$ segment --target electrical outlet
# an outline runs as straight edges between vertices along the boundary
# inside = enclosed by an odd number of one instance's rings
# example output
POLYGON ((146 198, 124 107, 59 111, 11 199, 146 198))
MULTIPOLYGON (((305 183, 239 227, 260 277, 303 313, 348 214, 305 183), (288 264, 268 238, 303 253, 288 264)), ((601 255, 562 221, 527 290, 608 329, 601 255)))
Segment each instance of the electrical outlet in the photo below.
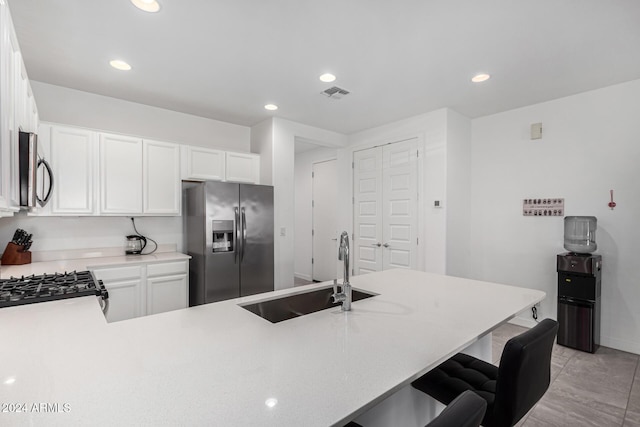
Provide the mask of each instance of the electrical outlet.
POLYGON ((532 318, 536 321, 538 320, 540 308, 540 303, 537 303, 533 305, 531 309, 532 314, 532 318))

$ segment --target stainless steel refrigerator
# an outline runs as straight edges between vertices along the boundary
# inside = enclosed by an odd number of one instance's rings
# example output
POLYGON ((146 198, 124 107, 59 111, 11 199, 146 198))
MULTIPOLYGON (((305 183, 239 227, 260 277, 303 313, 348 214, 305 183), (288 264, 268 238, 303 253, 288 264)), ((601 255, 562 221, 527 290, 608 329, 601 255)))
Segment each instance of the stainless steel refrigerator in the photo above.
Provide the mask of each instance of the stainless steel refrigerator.
POLYGON ((187 253, 192 256, 190 264, 189 293, 189 302, 191 306, 225 300, 274 290, 274 238, 273 187, 269 186, 206 181, 201 183, 189 183, 184 189, 186 214, 185 231, 187 253))

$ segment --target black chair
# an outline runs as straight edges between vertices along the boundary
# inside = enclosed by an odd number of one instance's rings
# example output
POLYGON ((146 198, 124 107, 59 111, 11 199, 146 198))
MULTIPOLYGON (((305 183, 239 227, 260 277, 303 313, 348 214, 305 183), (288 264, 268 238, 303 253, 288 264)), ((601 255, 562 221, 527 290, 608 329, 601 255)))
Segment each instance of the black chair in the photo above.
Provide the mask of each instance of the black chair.
MULTIPOLYGON (((478 427, 483 418, 487 406, 486 401, 471 391, 466 391, 453 400, 436 418, 429 423, 426 427, 478 427)), ((343 427, 363 427, 353 421, 343 427)))
POLYGON ((424 392, 439 401, 447 405, 462 393, 468 390, 474 391, 487 402, 487 410, 481 424, 486 427, 510 427, 516 424, 538 401, 545 393, 550 383, 550 368, 552 348, 558 328, 558 323, 550 319, 545 319, 531 329, 509 340, 505 345, 498 367, 468 355, 459 353, 454 356, 412 383, 413 387, 424 392))
POLYGON ((429 427, 478 427, 483 419, 487 406, 486 401, 475 393, 469 390, 467 390, 454 399, 439 415, 426 426, 429 427))

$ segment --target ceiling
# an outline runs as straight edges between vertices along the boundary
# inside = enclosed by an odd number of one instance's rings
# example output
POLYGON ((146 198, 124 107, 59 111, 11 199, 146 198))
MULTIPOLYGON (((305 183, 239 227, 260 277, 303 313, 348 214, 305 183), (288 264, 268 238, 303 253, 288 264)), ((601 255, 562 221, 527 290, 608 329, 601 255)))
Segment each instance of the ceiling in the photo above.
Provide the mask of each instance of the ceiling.
POLYGON ((82 0, 8 0, 30 79, 247 126, 274 116, 347 134, 447 106, 472 118, 640 78, 640 0, 396 0, 159 0, 163 8, 156 15, 140 11, 127 0, 92 1, 82 0), (352 92, 341 100, 328 99, 319 93, 335 84, 352 92), (114 58, 124 59, 134 67, 130 72, 115 71, 107 64, 114 58), (469 79, 478 72, 491 73, 492 79, 479 85, 469 79), (318 76, 328 71, 338 76, 333 84, 319 82, 318 76), (277 112, 268 112, 262 107, 269 102, 279 105, 277 112))

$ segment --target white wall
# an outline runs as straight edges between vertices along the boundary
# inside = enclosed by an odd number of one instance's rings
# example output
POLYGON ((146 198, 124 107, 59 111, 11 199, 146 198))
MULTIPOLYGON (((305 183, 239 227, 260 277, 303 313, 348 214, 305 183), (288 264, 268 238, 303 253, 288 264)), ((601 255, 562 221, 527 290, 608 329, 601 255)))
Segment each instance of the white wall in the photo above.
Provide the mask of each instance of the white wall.
POLYGON ((34 81, 30 81, 38 108, 40 119, 45 121, 150 138, 163 141, 243 152, 250 152, 250 127, 242 126, 145 105, 34 81))
POLYGON ((273 123, 272 119, 269 119, 251 127, 250 148, 252 153, 260 154, 260 183, 264 185, 272 185, 273 179, 273 123))
MULTIPOLYGON (((0 241, 3 245, 11 240, 13 234, 17 228, 22 228, 33 235, 33 244, 31 252, 81 249, 110 248, 121 248, 124 255, 125 241, 125 236, 134 233, 129 217, 28 217, 23 211, 14 217, 0 218, 0 241)), ((145 217, 136 219, 136 226, 140 233, 155 240, 158 244, 175 244, 179 252, 182 248, 182 221, 180 217, 145 217)), ((149 248, 153 248, 153 244, 149 241, 149 248)), ((0 250, 4 251, 4 245, 0 250)))
MULTIPOLYGON (((312 214, 312 203, 313 191, 312 170, 314 163, 333 159, 336 159, 337 151, 335 148, 331 148, 319 147, 319 148, 303 152, 295 155, 295 169, 294 173, 295 187, 295 236, 294 245, 295 249, 294 264, 294 273, 296 277, 300 277, 307 280, 312 280, 312 266, 311 261, 313 250, 313 241, 311 236, 311 232, 313 227, 312 214)), ((336 213, 340 207, 336 205, 336 213)))
MULTIPOLYGON (((296 138, 322 142, 328 146, 339 147, 346 145, 346 136, 341 134, 301 124, 278 118, 273 118, 272 123, 272 182, 274 186, 275 260, 274 272, 275 278, 275 289, 282 289, 292 287, 294 283, 295 225, 295 221, 294 148, 296 138)), ((263 142, 262 146, 267 146, 268 142, 263 142)))
MULTIPOLYGON (((342 180, 351 184, 341 188, 340 199, 348 203, 349 208, 341 217, 342 224, 352 231, 353 223, 351 198, 352 186, 352 177, 351 164, 353 151, 364 148, 416 137, 423 143, 422 175, 421 179, 422 193, 422 215, 419 219, 419 233, 423 257, 420 267, 426 271, 443 274, 447 272, 447 217, 451 211, 447 201, 448 192, 447 180, 452 178, 448 176, 447 167, 449 161, 454 168, 466 162, 464 155, 462 160, 448 160, 451 156, 455 156, 463 152, 465 145, 465 122, 466 118, 448 109, 442 109, 349 135, 349 149, 339 151, 339 160, 348 165, 348 169, 342 166, 342 180), (453 133, 453 145, 461 148, 449 153, 449 140, 448 133, 453 133), (437 200, 441 202, 441 208, 435 208, 433 203, 437 200)), ((465 183, 463 178, 456 183, 454 195, 459 198, 463 191, 460 183, 465 183)))
POLYGON ((548 293, 539 311, 541 317, 556 318, 556 254, 563 252, 563 219, 559 217, 522 217, 522 199, 533 197, 564 197, 566 215, 595 215, 598 219, 597 241, 598 251, 603 257, 602 300, 602 345, 640 353, 640 291, 636 248, 640 239, 639 215, 640 211, 640 140, 638 128, 638 114, 640 110, 640 80, 630 82, 472 120, 472 209, 471 234, 472 274, 474 278, 539 289, 548 293), (543 123, 543 139, 531 141, 529 137, 530 124, 543 123), (614 211, 607 207, 610 189, 614 189, 617 206, 614 211))
POLYGON ((447 274, 460 277, 468 277, 470 273, 471 250, 470 246, 471 184, 471 121, 466 117, 452 110, 447 110, 447 201, 448 209, 446 235, 447 246, 446 253, 446 270, 447 274))

